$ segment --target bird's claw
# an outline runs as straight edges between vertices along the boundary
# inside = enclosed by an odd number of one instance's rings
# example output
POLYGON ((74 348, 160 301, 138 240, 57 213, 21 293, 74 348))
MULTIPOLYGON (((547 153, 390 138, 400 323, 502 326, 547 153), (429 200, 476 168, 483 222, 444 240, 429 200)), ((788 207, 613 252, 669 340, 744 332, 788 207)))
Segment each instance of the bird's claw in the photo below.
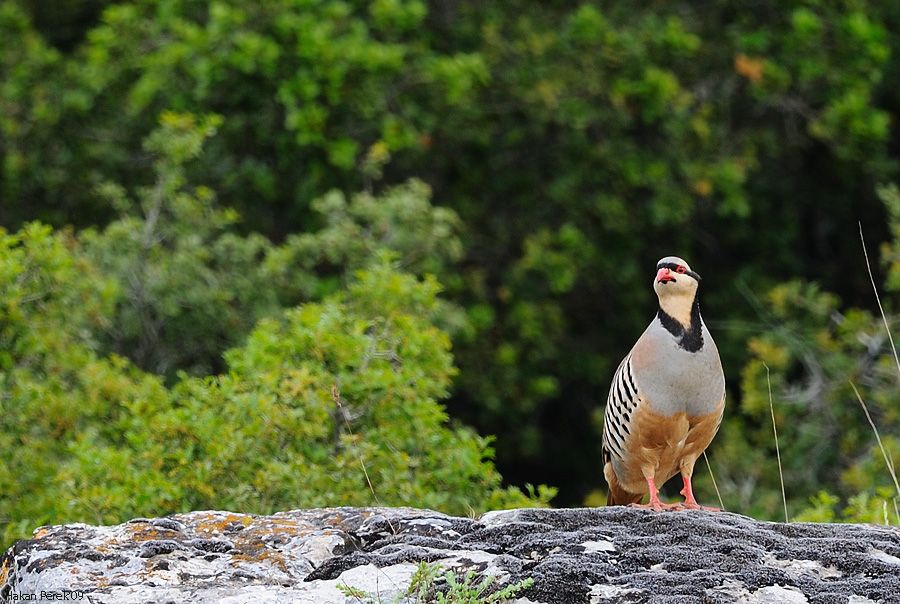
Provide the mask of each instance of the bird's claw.
POLYGON ((678 511, 699 510, 711 512, 718 512, 722 511, 720 508, 705 506, 695 503, 679 502, 675 503, 653 502, 645 504, 632 503, 627 506, 632 508, 649 510, 658 512, 665 511, 678 511))
POLYGON ((650 510, 658 512, 665 511, 676 511, 680 508, 681 504, 678 503, 674 504, 670 504, 659 501, 657 502, 652 502, 645 504, 641 504, 635 503, 629 504, 629 507, 640 509, 650 510))
POLYGON ((718 512, 723 511, 719 508, 710 506, 704 506, 699 504, 695 502, 682 502, 678 504, 680 510, 697 510, 713 512, 718 512))

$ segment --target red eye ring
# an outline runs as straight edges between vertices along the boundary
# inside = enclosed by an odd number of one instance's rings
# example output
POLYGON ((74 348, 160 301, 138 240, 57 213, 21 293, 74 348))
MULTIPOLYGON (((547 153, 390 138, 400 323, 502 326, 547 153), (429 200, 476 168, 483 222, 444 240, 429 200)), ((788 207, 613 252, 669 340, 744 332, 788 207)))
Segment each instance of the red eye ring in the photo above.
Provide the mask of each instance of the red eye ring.
POLYGON ((676 272, 682 274, 686 272, 686 268, 684 266, 680 265, 676 267, 676 272))

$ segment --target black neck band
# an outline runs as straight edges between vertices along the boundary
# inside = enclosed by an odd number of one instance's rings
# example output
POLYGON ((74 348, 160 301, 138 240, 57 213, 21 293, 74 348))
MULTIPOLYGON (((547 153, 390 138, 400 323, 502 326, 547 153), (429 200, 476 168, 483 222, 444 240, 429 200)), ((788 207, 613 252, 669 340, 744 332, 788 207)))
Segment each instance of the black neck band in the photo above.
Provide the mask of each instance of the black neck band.
POLYGON ((678 343, 680 347, 689 352, 697 352, 703 347, 702 322, 700 315, 698 298, 695 295, 691 310, 690 323, 686 328, 678 321, 668 314, 661 307, 658 311, 657 316, 664 328, 679 340, 678 343))

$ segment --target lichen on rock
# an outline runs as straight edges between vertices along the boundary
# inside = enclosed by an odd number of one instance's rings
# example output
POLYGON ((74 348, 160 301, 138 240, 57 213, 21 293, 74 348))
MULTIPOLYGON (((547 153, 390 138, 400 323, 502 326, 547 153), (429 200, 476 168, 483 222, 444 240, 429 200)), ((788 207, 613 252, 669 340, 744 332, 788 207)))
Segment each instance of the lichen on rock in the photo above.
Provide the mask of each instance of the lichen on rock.
POLYGON ((490 512, 476 519, 453 517, 431 511, 406 508, 337 508, 289 511, 264 517, 217 511, 200 511, 153 519, 137 519, 115 526, 65 525, 39 528, 32 539, 18 542, 6 552, 0 564, 0 597, 10 601, 34 594, 76 591, 99 603, 189 602, 305 602, 321 604, 353 602, 340 588, 351 586, 389 602, 404 592, 419 562, 433 562, 462 574, 470 570, 495 576, 497 589, 531 577, 535 585, 520 594, 520 603, 682 602, 686 603, 849 602, 900 602, 900 531, 876 526, 761 522, 730 513, 690 512, 657 513, 620 507, 594 509, 518 510, 490 512))

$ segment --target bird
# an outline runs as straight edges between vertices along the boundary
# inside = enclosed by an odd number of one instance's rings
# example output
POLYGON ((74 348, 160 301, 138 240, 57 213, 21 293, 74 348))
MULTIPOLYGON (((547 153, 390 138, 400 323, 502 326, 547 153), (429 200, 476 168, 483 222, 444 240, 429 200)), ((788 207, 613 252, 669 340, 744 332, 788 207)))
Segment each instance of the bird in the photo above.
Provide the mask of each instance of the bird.
POLYGON ((698 291, 701 278, 682 258, 668 255, 658 261, 652 285, 660 303, 656 315, 617 368, 610 387, 604 417, 602 442, 603 472, 609 487, 607 505, 633 505, 659 511, 667 509, 701 509, 693 493, 691 482, 695 463, 712 441, 721 423, 725 405, 725 378, 717 347, 700 314, 698 291), (683 480, 684 503, 666 504, 659 499, 658 488, 679 472, 683 480), (640 505, 645 494, 649 494, 649 503, 640 505))

